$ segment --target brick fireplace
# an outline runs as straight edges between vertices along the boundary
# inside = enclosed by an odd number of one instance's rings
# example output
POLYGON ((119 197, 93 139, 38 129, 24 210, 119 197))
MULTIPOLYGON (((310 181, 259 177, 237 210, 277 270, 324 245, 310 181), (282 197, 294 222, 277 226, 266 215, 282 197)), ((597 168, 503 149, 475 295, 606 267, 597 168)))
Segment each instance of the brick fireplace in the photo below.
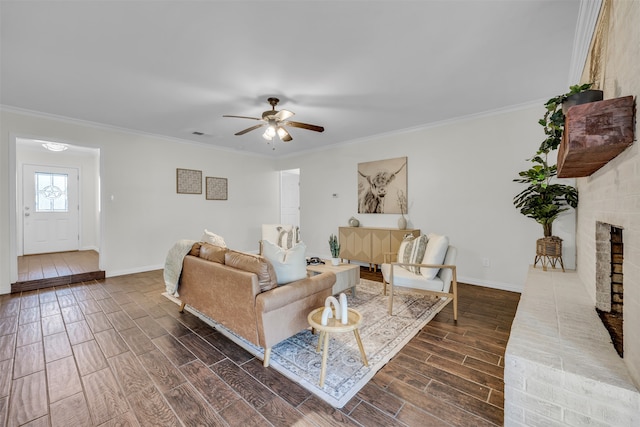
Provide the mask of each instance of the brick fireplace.
MULTIPOLYGON (((554 426, 640 426, 640 284, 640 145, 637 140, 639 128, 636 114, 633 144, 593 174, 576 180, 579 196, 576 227, 576 271, 542 273, 539 269, 530 269, 513 326, 505 358, 505 426, 537 425, 554 426), (623 303, 624 357, 618 355, 594 307, 618 304, 617 298, 623 303), (611 227, 622 230, 622 263, 619 267, 598 250, 604 247, 615 247, 611 241, 611 227), (622 294, 612 296, 611 278, 620 267, 624 273, 622 294)), ((637 98, 640 93, 640 79, 637 71, 640 67, 640 28, 637 24, 640 13, 640 2, 604 0, 592 38, 580 83, 595 82, 595 87, 604 91, 604 99, 631 95, 637 98)), ((595 3, 583 2, 585 6, 595 3)))
POLYGON ((624 346, 623 342, 624 296, 624 282, 623 265, 624 257, 623 228, 602 222, 596 222, 596 309, 611 338, 616 352, 623 358, 624 346))
POLYGON ((587 291, 576 271, 545 271, 531 267, 512 327, 505 355, 505 426, 619 426, 634 427, 640 425, 640 394, 622 358, 616 353, 610 337, 594 308, 594 301, 587 291))

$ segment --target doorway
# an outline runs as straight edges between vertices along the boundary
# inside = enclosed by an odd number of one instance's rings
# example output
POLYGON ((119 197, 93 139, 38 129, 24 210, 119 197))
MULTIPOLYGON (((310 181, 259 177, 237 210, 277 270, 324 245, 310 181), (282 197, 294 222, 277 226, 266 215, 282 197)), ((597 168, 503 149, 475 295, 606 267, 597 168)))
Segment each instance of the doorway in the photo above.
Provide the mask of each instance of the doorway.
POLYGON ((291 224, 297 227, 300 227, 300 169, 292 169, 280 171, 280 199, 281 203, 280 222, 282 224, 291 224))
POLYGON ((16 191, 11 199, 14 215, 15 232, 12 238, 13 253, 16 257, 16 269, 12 276, 11 292, 53 286, 104 277, 105 273, 100 270, 99 254, 100 250, 100 182, 99 174, 100 150, 64 143, 54 143, 53 145, 66 147, 61 151, 51 151, 45 148, 52 141, 15 137, 15 151, 16 191))

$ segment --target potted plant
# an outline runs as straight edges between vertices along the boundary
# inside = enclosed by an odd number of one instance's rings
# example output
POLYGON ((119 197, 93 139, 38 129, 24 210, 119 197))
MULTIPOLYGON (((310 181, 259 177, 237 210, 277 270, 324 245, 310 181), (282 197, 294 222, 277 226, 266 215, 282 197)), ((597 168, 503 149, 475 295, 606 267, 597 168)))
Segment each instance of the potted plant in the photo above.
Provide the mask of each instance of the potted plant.
POLYGON ((562 253, 561 238, 552 235, 552 225, 561 213, 566 211, 570 208, 576 208, 578 203, 578 193, 575 187, 554 182, 553 178, 557 175, 557 164, 549 165, 548 154, 559 147, 564 130, 564 122, 565 116, 562 110, 562 104, 569 96, 589 90, 592 84, 570 86, 570 92, 550 99, 545 105, 546 111, 543 118, 538 123, 544 127, 546 138, 541 144, 535 156, 530 160, 534 165, 527 170, 519 172, 519 178, 513 180, 528 186, 513 198, 514 206, 524 215, 541 224, 543 228, 544 238, 537 241, 536 250, 536 262, 542 257, 561 257, 562 253))
POLYGON ((331 234, 329 238, 329 243, 332 259, 331 258, 332 264, 332 265, 336 266, 340 264, 340 257, 339 259, 340 251, 340 244, 339 244, 337 236, 333 234, 331 234))

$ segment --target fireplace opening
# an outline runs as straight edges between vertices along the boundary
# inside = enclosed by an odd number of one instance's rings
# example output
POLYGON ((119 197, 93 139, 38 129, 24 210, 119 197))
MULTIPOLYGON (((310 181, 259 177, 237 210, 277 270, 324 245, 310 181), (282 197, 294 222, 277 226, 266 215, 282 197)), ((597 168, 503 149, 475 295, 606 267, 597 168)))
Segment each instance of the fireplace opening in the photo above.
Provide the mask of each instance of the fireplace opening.
POLYGON ((597 295, 596 310, 611 338, 615 349, 619 355, 623 358, 623 257, 624 253, 623 246, 623 232, 622 228, 598 222, 596 243, 598 252, 597 261, 597 295))

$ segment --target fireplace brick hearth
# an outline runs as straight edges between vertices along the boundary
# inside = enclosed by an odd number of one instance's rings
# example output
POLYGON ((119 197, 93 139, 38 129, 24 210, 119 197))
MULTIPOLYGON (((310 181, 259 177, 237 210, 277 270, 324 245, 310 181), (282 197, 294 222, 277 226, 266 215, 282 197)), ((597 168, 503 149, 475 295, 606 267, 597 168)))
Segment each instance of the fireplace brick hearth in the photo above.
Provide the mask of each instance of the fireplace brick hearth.
POLYGON ((529 272, 513 324, 505 356, 505 426, 537 425, 554 426, 568 425, 575 426, 640 426, 640 395, 623 361, 614 350, 610 337, 594 309, 593 300, 589 295, 579 277, 574 271, 560 272, 545 272, 531 268, 529 272))

